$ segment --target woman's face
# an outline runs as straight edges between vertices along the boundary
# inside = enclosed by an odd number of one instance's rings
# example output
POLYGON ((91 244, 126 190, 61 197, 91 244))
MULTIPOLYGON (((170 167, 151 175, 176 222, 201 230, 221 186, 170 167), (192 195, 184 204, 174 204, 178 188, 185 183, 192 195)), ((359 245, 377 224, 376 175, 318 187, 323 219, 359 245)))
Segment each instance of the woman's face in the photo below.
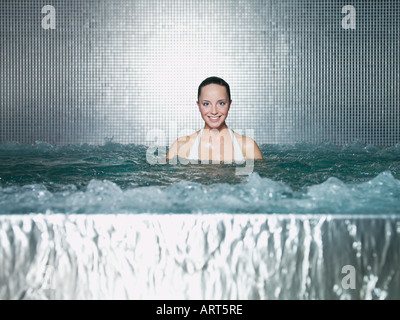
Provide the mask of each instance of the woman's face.
POLYGON ((206 128, 211 129, 217 129, 224 124, 230 107, 231 102, 229 99, 226 88, 224 86, 216 84, 210 84, 203 87, 200 93, 199 100, 197 103, 199 110, 206 125, 206 128))

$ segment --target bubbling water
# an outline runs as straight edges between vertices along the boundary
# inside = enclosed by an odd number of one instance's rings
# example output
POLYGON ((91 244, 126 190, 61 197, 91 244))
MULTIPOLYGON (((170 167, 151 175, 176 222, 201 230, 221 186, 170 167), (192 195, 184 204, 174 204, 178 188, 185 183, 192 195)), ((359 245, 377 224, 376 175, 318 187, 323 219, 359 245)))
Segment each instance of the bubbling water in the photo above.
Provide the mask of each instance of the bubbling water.
POLYGON ((260 146, 265 159, 255 161, 254 171, 246 176, 235 175, 237 165, 205 165, 179 164, 152 165, 146 162, 146 146, 122 145, 109 142, 101 146, 82 145, 54 146, 44 143, 25 145, 6 143, 0 144, 0 214, 43 213, 47 212, 62 213, 272 213, 399 213, 400 209, 399 146, 380 148, 358 143, 341 147, 330 144, 312 145, 308 144, 260 146))

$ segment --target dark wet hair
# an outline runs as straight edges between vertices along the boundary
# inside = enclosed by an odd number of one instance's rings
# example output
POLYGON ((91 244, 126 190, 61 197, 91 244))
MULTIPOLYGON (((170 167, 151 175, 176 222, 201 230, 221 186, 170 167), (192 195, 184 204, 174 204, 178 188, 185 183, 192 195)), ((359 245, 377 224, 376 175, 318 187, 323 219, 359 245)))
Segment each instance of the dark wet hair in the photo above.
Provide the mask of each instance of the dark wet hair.
POLYGON ((199 85, 198 92, 198 100, 201 93, 201 89, 205 86, 211 84, 217 84, 225 87, 226 88, 229 100, 230 102, 231 98, 230 89, 229 85, 226 81, 221 78, 214 76, 210 77, 209 77, 202 81, 203 82, 199 85))

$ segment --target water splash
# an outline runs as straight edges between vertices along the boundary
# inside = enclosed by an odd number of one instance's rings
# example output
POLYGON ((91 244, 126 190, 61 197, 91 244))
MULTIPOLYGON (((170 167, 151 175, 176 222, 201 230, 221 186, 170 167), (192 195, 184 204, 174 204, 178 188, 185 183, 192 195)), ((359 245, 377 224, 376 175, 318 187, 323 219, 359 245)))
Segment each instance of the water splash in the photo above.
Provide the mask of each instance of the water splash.
POLYGON ((102 146, 86 145, 54 146, 41 142, 31 145, 0 143, 0 214, 41 213, 48 211, 60 213, 391 213, 400 213, 400 175, 400 146, 381 148, 357 143, 340 147, 327 143, 319 145, 299 144, 290 146, 278 145, 268 145, 260 146, 265 160, 256 161, 254 171, 248 176, 235 176, 235 165, 185 165, 181 164, 151 165, 146 162, 146 146, 122 145, 108 141, 102 146))

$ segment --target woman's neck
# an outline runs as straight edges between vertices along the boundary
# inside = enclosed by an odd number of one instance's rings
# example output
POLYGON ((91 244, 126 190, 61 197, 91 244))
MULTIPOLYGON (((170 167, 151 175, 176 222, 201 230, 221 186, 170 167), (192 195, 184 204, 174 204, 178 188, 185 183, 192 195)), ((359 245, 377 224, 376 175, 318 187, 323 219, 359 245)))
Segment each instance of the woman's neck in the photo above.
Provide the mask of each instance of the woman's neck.
POLYGON ((223 131, 228 129, 228 128, 225 122, 222 124, 217 128, 213 128, 209 127, 206 123, 203 129, 204 130, 206 130, 210 132, 211 134, 211 132, 220 133, 223 131), (217 130, 218 130, 218 132, 214 131, 217 130))

